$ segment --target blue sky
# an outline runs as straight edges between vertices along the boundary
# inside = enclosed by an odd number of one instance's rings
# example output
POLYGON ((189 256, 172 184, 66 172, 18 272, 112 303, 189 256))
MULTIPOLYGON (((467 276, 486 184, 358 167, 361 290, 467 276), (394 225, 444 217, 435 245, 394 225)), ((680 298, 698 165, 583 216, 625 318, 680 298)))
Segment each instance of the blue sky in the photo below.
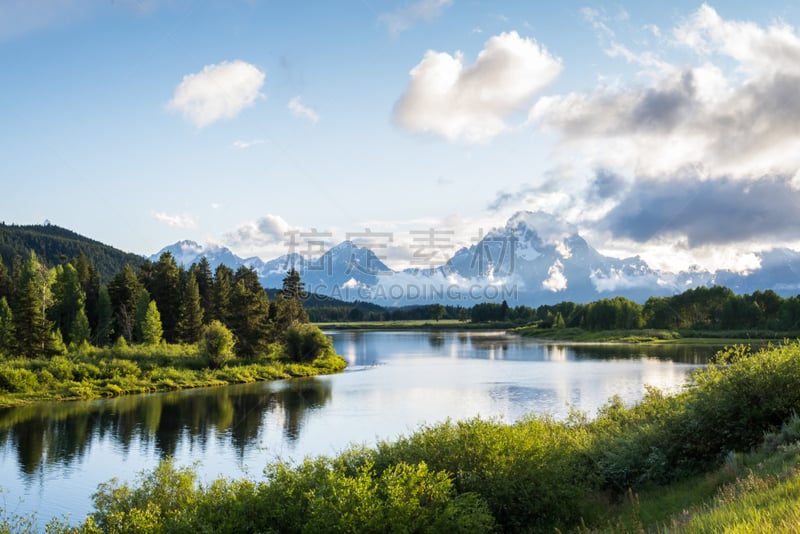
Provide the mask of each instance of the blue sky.
POLYGON ((328 232, 331 245, 365 229, 394 235, 388 262, 401 267, 408 259, 414 230, 452 230, 453 246, 465 244, 521 209, 546 211, 574 226, 600 251, 617 256, 639 254, 658 268, 756 268, 758 252, 778 246, 800 248, 800 225, 795 214, 800 197, 800 6, 792 2, 490 2, 459 0, 272 2, 0 0, 0 63, 2 70, 0 149, 0 220, 21 225, 49 221, 128 251, 151 254, 180 238, 225 245, 239 254, 270 258, 286 252, 286 231, 328 232))

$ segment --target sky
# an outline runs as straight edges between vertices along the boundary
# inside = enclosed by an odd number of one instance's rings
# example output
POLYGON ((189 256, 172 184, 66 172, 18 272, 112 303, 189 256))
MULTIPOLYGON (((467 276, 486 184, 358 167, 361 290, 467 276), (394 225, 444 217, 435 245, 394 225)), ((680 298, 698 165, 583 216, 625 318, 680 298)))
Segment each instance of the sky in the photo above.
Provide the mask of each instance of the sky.
POLYGON ((675 271, 693 267, 747 271, 758 267, 758 253, 776 247, 800 248, 800 4, 791 1, 729 2, 502 2, 466 0, 268 2, 256 1, 194 2, 182 0, 0 0, 0 219, 8 224, 40 224, 46 220, 126 251, 149 255, 183 238, 231 248, 236 254, 267 259, 323 241, 327 245, 372 233, 383 241, 388 265, 407 267, 417 241, 434 232, 447 249, 467 245, 520 210, 547 212, 578 232, 601 253, 617 257, 640 256, 656 268, 675 271))

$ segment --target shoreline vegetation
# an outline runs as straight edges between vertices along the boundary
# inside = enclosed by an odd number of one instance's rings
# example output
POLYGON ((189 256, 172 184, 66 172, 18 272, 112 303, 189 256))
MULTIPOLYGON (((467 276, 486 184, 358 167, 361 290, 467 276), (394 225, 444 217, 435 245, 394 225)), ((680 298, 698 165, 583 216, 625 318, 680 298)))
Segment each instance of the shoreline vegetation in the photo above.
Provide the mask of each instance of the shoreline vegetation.
POLYGON ((235 271, 221 264, 213 272, 206 258, 186 269, 167 251, 155 263, 144 260, 137 270, 128 263, 104 285, 90 259, 80 256, 51 267, 41 263, 33 251, 26 259, 15 257, 10 272, 0 258, 0 408, 38 401, 86 399, 307 376, 342 371, 347 362, 336 354, 329 338, 309 320, 300 298, 306 293, 298 271, 289 269, 281 287, 271 302, 255 271, 243 265, 235 271))
POLYGON ((47 359, 13 359, 0 362, 0 408, 14 407, 35 402, 82 400, 114 397, 123 395, 160 392, 313 376, 341 372, 347 363, 329 347, 311 362, 295 361, 288 357, 283 346, 276 344, 268 354, 256 360, 234 358, 218 368, 209 365, 207 356, 198 344, 131 346, 119 342, 112 347, 98 348, 87 344, 63 356, 57 356, 47 359))
POLYGON ((520 325, 507 321, 475 323, 452 320, 433 321, 429 320, 394 320, 389 321, 334 322, 313 323, 320 328, 329 331, 347 330, 358 331, 467 331, 502 331, 509 334, 534 338, 551 343, 595 344, 599 343, 618 344, 643 344, 712 345, 726 346, 740 344, 762 345, 779 342, 789 339, 800 339, 800 330, 792 331, 750 330, 744 331, 716 330, 670 330, 666 329, 588 330, 579 327, 569 328, 549 328, 536 325, 520 325))
MULTIPOLYGON (((281 462, 266 465, 262 478, 228 479, 201 482, 194 468, 178 466, 168 459, 130 483, 113 480, 101 485, 93 497, 95 511, 71 526, 66 518, 55 518, 48 524, 48 532, 237 532, 248 531, 289 532, 556 532, 720 532, 732 528, 742 532, 791 532, 800 521, 800 341, 757 350, 739 346, 720 351, 714 362, 696 372, 683 390, 669 395, 651 387, 641 402, 627 407, 615 396, 592 417, 578 412, 563 421, 532 415, 512 424, 476 418, 421 427, 408 435, 370 447, 352 446, 334 456, 308 458, 296 464, 281 462)), ((0 532, 34 532, 35 518, 0 513, 0 532)))

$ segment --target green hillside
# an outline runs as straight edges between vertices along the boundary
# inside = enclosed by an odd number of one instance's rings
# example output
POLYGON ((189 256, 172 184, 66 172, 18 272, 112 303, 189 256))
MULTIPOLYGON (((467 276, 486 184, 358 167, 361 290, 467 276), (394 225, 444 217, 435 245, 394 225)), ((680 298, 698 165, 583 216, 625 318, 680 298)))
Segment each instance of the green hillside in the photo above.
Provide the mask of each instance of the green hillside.
POLYGON ((145 259, 135 254, 125 252, 85 237, 74 232, 54 225, 7 225, 3 222, 0 226, 0 256, 6 266, 11 267, 15 256, 26 257, 32 249, 42 261, 52 266, 82 254, 90 260, 98 271, 103 282, 107 282, 113 275, 122 270, 126 262, 138 267, 145 259))

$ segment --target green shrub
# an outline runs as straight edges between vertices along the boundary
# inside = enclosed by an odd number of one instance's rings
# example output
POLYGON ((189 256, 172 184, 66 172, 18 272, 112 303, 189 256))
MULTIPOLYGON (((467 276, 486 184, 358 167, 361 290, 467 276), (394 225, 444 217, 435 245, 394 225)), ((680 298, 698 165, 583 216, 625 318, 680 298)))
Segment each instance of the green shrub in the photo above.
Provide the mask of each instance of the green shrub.
POLYGON ((200 344, 209 366, 213 369, 219 369, 234 358, 234 352, 235 340, 232 332, 223 324, 217 320, 213 320, 204 330, 200 344))
POLYGON ((8 365, 0 365, 0 391, 4 391, 12 393, 30 393, 34 392, 39 388, 39 384, 36 373, 24 368, 19 368, 8 365))
POLYGON ((73 379, 73 363, 64 356, 54 356, 49 362, 46 369, 59 381, 69 381, 73 379))
POLYGON ((285 341, 287 356, 294 361, 301 362, 310 362, 321 356, 334 353, 333 347, 331 339, 322 332, 317 326, 309 324, 300 324, 288 328, 285 335, 285 341))

